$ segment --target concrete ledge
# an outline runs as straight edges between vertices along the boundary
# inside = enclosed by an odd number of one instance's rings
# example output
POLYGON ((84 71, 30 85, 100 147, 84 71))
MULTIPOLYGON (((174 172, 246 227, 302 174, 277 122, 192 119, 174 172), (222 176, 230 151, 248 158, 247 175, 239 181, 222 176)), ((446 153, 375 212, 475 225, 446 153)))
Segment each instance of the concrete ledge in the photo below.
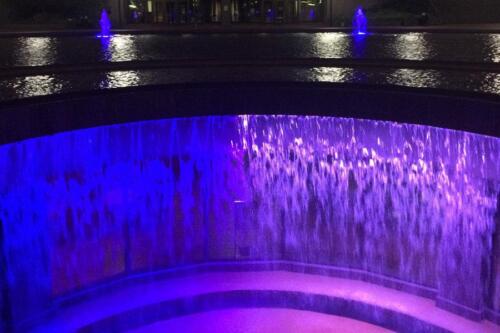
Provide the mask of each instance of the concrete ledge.
POLYGON ((178 59, 139 61, 108 62, 83 64, 32 66, 0 67, 0 77, 12 77, 42 75, 70 73, 110 71, 137 70, 179 68, 203 68, 210 67, 221 68, 244 67, 252 67, 258 70, 269 67, 311 68, 318 67, 353 68, 397 68, 429 70, 500 73, 500 67, 497 63, 489 62, 480 63, 474 62, 448 61, 385 59, 356 59, 320 58, 264 58, 260 59, 178 59))
POLYGON ((78 329, 78 333, 121 332, 153 323, 159 320, 164 320, 205 311, 233 308, 284 308, 302 310, 346 317, 366 322, 399 332, 431 332, 442 333, 451 331, 427 323, 410 316, 390 310, 356 301, 334 297, 319 295, 311 295, 306 293, 282 291, 243 290, 199 295, 186 299, 178 299, 152 304, 141 308, 137 308, 101 320, 78 329))
POLYGON ((493 323, 500 326, 500 312, 492 309, 487 309, 485 312, 485 318, 493 323))
POLYGON ((128 331, 130 333, 162 333, 167 332, 198 333, 207 331, 221 333, 288 333, 292 332, 305 333, 329 332, 333 330, 337 333, 392 333, 392 331, 369 323, 345 317, 309 311, 283 308, 230 308, 196 313, 157 322, 128 331))
MULTIPOLYGON (((310 24, 302 24, 298 25, 288 24, 260 24, 240 24, 220 25, 222 24, 174 25, 169 26, 161 25, 131 25, 124 28, 117 29, 113 29, 113 33, 118 34, 176 34, 191 33, 202 34, 225 33, 304 33, 331 32, 340 32, 351 33, 352 27, 331 27, 326 25, 310 24)), ((465 24, 463 25, 405 26, 371 26, 369 30, 372 33, 408 33, 415 32, 438 33, 500 33, 500 24, 465 24)), ((96 29, 64 29, 64 27, 57 29, 49 27, 47 28, 18 27, 11 29, 4 27, 0 32, 0 38, 23 37, 63 36, 96 35, 99 31, 96 29)))
POLYGON ((397 331, 414 332, 477 332, 485 333, 498 331, 499 327, 488 321, 476 322, 438 308, 432 300, 361 281, 317 275, 275 270, 252 271, 253 268, 259 269, 271 265, 278 269, 280 265, 302 265, 297 263, 273 262, 260 264, 256 262, 242 263, 224 262, 205 264, 128 277, 119 282, 101 286, 93 291, 92 297, 76 301, 76 297, 55 302, 53 314, 36 327, 35 332, 57 331, 74 332, 118 332, 154 322, 192 313, 218 309, 235 308, 286 308, 304 310, 343 316, 367 322, 397 331))
POLYGON ((446 310, 457 314, 464 317, 472 320, 479 321, 486 317, 486 313, 483 313, 483 311, 480 311, 452 301, 438 296, 436 299, 436 304, 437 306, 446 310))
POLYGON ((432 299, 436 298, 437 290, 433 288, 411 283, 390 277, 366 271, 351 268, 312 264, 306 264, 298 262, 279 260, 274 261, 224 261, 203 263, 152 272, 145 272, 130 276, 115 277, 113 280, 105 281, 89 287, 66 295, 55 300, 59 307, 62 307, 88 300, 98 296, 102 291, 110 288, 116 290, 139 283, 169 279, 186 277, 195 274, 218 272, 250 272, 283 271, 316 275, 363 281, 427 298, 432 299))

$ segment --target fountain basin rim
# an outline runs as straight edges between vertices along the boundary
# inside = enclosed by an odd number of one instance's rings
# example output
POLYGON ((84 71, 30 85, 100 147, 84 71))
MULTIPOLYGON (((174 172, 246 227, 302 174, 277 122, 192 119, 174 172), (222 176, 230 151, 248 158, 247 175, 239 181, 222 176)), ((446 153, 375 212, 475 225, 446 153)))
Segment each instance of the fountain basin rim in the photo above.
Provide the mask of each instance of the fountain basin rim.
POLYGON ((56 297, 55 301, 58 307, 80 302, 99 295, 104 290, 117 290, 123 287, 152 280, 172 279, 190 276, 197 274, 217 272, 251 272, 282 271, 339 278, 366 282, 388 288, 430 299, 437 298, 437 289, 402 280, 389 276, 361 269, 339 266, 316 264, 285 260, 220 260, 195 263, 151 271, 138 271, 132 274, 115 276, 77 290, 56 297))
MULTIPOLYGON (((474 73, 500 73, 500 67, 498 63, 492 62, 476 62, 454 61, 393 59, 327 58, 279 58, 272 57, 257 59, 225 59, 211 58, 199 59, 193 58, 150 60, 139 60, 108 62, 65 64, 57 64, 37 66, 28 66, 0 67, 0 78, 12 78, 26 76, 63 74, 75 74, 85 72, 104 72, 186 68, 214 68, 228 70, 232 68, 253 68, 257 71, 262 71, 268 68, 316 68, 320 67, 358 69, 400 69, 448 71, 474 73)), ((102 35, 101 39, 105 40, 111 37, 102 35)), ((364 38, 365 35, 356 35, 356 38, 364 38)))
MULTIPOLYGON (((342 33, 351 34, 353 28, 349 27, 257 27, 219 27, 182 27, 176 30, 170 29, 168 30, 161 27, 156 28, 118 29, 111 29, 111 35, 181 35, 186 33, 199 35, 216 34, 253 34, 266 33, 275 34, 298 33, 342 33)), ((490 27, 469 27, 451 26, 447 27, 433 26, 410 26, 406 27, 392 26, 370 26, 369 30, 371 34, 396 34, 419 33, 454 34, 495 34, 500 33, 500 28, 490 27)), ((0 38, 35 37, 61 37, 84 36, 96 36, 100 30, 96 29, 71 29, 69 30, 18 31, 4 31, 0 32, 0 38)))
MULTIPOLYGON (((56 299, 53 307, 43 316, 36 321, 24 322, 19 328, 28 328, 36 326, 55 315, 58 310, 92 303, 95 297, 101 297, 103 293, 113 295, 124 290, 139 286, 180 280, 227 273, 247 275, 290 274, 304 280, 307 286, 313 280, 325 278, 340 279, 346 283, 359 283, 383 292, 383 287, 390 288, 389 294, 416 294, 403 289, 394 288, 391 281, 396 279, 360 270, 341 267, 278 260, 276 261, 221 261, 200 263, 157 271, 144 272, 121 277, 72 294, 56 299), (382 283, 375 279, 383 277, 382 283)), ((349 314, 349 309, 355 302, 362 310, 371 307, 380 314, 389 312, 400 319, 404 317, 435 327, 442 331, 448 324, 436 326, 431 314, 419 314, 418 305, 413 312, 411 303, 399 310, 399 302, 379 302, 374 298, 369 298, 363 301, 363 289, 360 295, 326 290, 324 292, 294 284, 292 288, 285 286, 274 289, 273 285, 262 285, 261 280, 251 278, 257 285, 244 287, 230 286, 228 290, 211 289, 195 295, 203 297, 215 297, 223 308, 238 306, 247 307, 259 306, 268 307, 295 308, 301 304, 309 306, 306 310, 340 315, 368 322, 377 325, 394 329, 402 328, 392 325, 398 325, 406 321, 397 321, 388 326, 376 321, 377 315, 373 318, 363 311, 349 314), (226 299, 242 293, 246 296, 242 303, 228 303, 226 299), (252 296, 259 292, 264 300, 263 304, 252 296), (347 308, 347 313, 334 312, 347 308), (319 302, 308 302, 315 298, 319 302), (339 307, 337 302, 346 303, 339 307), (332 304, 325 307, 325 302, 332 304)), ((189 305, 197 297, 171 295, 168 299, 162 299, 160 303, 148 303, 144 305, 134 306, 125 311, 88 324, 82 331, 104 331, 107 325, 118 323, 135 311, 160 312, 152 309, 165 302, 174 302, 170 304, 162 304, 169 307, 185 300, 189 305)), ((470 320, 477 321, 483 318, 499 324, 498 314, 488 308, 478 317, 458 314, 470 320)), ((427 302, 425 296, 418 295, 400 301, 404 304, 414 298, 420 302, 427 302)), ((211 307, 212 303, 205 300, 202 304, 211 307)), ((457 318, 452 312, 445 316, 457 318)), ((208 308, 200 310, 211 310, 208 308)))
POLYGON ((98 296, 103 292, 115 292, 121 289, 130 287, 136 284, 190 277, 205 273, 244 272, 274 272, 278 271, 336 278, 363 282, 428 299, 437 301, 437 306, 476 322, 482 319, 488 320, 500 326, 500 314, 489 308, 484 308, 482 312, 466 307, 448 307, 452 302, 442 298, 438 297, 436 289, 401 280, 374 272, 353 268, 337 266, 305 263, 295 261, 279 260, 246 260, 240 261, 227 260, 223 261, 210 261, 190 264, 151 271, 138 271, 132 274, 115 276, 78 290, 55 297, 53 306, 37 320, 31 320, 21 323, 21 327, 30 327, 42 320, 51 316, 59 309, 89 301, 98 296))
POLYGON ((117 327, 122 327, 125 331, 130 325, 135 328, 156 322, 156 318, 149 318, 148 313, 161 313, 160 320, 167 320, 190 314, 202 313, 207 311, 237 308, 250 308, 290 309, 307 311, 339 316, 365 322, 370 324, 389 329, 400 330, 404 327, 396 322, 411 322, 412 326, 425 327, 427 332, 440 333, 452 332, 409 315, 374 305, 342 298, 322 295, 280 290, 233 290, 233 291, 209 293, 149 305, 142 308, 137 308, 102 319, 84 326, 77 330, 77 333, 108 332, 117 327), (390 317, 394 322, 388 323, 386 317, 390 317), (378 315, 369 315, 368 312, 378 313, 378 315), (340 308, 349 308, 344 313, 340 308), (126 318, 141 318, 132 321, 126 318), (383 314, 383 320, 380 320, 381 314, 383 314))
POLYGON ((135 87, 60 94, 0 102, 0 145, 41 136, 80 129, 132 122, 172 118, 250 114, 261 115, 288 115, 321 116, 364 119, 430 126, 500 137, 500 96, 481 93, 462 92, 427 88, 414 88, 357 84, 305 82, 222 82, 218 83, 193 83, 135 87))

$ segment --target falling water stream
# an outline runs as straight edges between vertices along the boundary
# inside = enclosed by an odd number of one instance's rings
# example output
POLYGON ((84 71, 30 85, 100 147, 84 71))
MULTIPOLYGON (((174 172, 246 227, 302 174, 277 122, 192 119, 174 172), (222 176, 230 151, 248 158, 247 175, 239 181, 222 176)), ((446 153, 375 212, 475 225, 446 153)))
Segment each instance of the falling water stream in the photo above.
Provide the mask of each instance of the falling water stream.
POLYGON ((366 35, 367 31, 367 18, 362 8, 363 7, 358 7, 355 12, 353 19, 353 34, 356 35, 366 35))
POLYGON ((497 297, 488 291, 494 217, 500 185, 500 139, 445 129, 387 122, 311 116, 257 116, 248 115, 148 121, 74 131, 0 146, 0 218, 4 224, 5 250, 12 301, 13 319, 22 320, 40 314, 51 299, 120 275, 200 262, 222 260, 286 260, 359 269, 435 289, 440 297, 476 309, 481 309, 486 297, 497 297))

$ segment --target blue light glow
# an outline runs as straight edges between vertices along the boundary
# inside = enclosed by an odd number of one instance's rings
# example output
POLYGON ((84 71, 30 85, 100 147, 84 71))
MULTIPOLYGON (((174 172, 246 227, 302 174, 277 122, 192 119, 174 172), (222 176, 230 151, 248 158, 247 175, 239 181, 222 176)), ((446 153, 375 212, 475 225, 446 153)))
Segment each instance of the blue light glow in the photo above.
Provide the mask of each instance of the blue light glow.
POLYGON ((100 26, 100 34, 97 35, 98 38, 110 38, 111 36, 111 24, 106 10, 104 8, 101 13, 101 17, 99 22, 100 26))
POLYGON ((367 20, 366 16, 363 11, 362 7, 358 7, 353 18, 353 34, 356 35, 366 35, 367 33, 367 20))

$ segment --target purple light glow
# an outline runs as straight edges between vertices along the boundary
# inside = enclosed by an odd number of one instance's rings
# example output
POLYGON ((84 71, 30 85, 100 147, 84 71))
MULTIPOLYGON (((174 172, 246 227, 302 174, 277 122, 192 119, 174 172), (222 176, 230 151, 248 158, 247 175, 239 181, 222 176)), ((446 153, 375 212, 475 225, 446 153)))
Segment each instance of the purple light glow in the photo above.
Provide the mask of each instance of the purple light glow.
POLYGON ((352 268, 373 272, 437 290, 440 297, 476 309, 482 309, 485 295, 497 297, 486 292, 481 270, 489 270, 497 195, 500 190, 500 139, 432 127, 363 120, 317 117, 275 116, 227 116, 149 121, 81 130, 0 146, 0 217, 4 225, 5 249, 14 321, 35 317, 44 311, 51 299, 116 276, 205 261, 233 259, 258 260, 279 259, 352 268))

